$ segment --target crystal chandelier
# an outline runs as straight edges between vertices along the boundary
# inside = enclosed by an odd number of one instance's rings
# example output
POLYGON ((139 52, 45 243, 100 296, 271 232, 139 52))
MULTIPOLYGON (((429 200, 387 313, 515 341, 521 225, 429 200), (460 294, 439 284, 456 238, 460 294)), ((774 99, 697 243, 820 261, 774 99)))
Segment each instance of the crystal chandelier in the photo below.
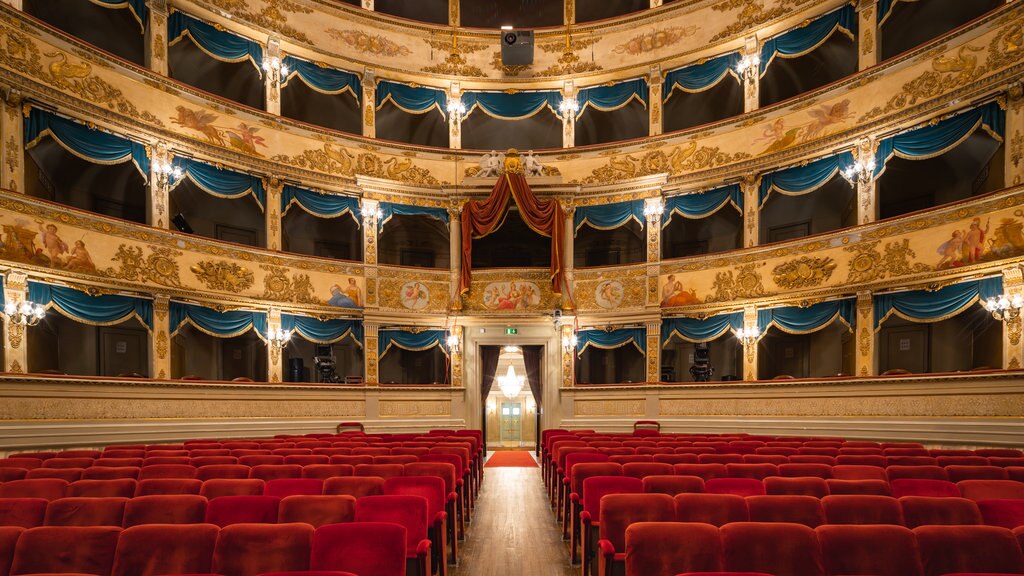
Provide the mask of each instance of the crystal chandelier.
POLYGON ((8 301, 4 307, 4 312, 12 323, 23 326, 35 326, 43 319, 46 313, 45 306, 26 300, 18 302, 8 301))
POLYGON ((291 336, 291 331, 289 331, 278 328, 279 329, 269 329, 267 335, 267 341, 278 349, 284 349, 289 343, 291 336))
POLYGON ((499 384, 499 388, 505 397, 511 399, 517 397, 521 392, 523 388, 525 380, 525 376, 520 376, 516 374, 512 365, 510 365, 505 375, 498 377, 499 384))

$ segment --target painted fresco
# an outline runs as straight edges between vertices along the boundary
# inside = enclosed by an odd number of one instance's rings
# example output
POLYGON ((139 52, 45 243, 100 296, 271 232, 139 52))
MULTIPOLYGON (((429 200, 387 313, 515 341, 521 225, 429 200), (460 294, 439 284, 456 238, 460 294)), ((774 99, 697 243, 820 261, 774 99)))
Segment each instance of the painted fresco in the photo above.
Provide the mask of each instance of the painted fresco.
POLYGON ((645 291, 646 269, 644 265, 633 265, 611 268, 603 268, 599 270, 589 270, 581 268, 574 271, 573 304, 580 310, 597 313, 626 310, 637 310, 645 307, 645 291))
POLYGON ((547 312, 562 305, 562 298, 552 292, 549 280, 549 270, 506 270, 474 270, 470 291, 461 298, 464 310, 482 314, 513 314, 547 312))
POLYGON ((507 282, 492 282, 484 287, 483 303, 484 307, 491 310, 501 310, 505 311, 518 310, 526 310, 536 307, 540 302, 540 289, 535 283, 526 281, 511 281, 507 282))
POLYGON ((378 269, 378 305, 380 309, 400 312, 445 313, 449 305, 450 282, 448 270, 414 270, 406 268, 381 266, 378 269))

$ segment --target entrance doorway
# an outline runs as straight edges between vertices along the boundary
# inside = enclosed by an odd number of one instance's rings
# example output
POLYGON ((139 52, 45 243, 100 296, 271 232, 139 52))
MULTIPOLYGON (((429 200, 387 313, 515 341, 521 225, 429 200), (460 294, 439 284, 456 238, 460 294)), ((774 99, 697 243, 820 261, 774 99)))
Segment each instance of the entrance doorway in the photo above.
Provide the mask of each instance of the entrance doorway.
POLYGON ((503 401, 501 404, 501 412, 500 416, 501 428, 501 440, 502 446, 513 445, 521 445, 522 439, 522 406, 520 402, 503 401))
POLYGON ((512 449, 536 446, 539 408, 534 393, 534 386, 539 395, 540 388, 541 360, 543 353, 543 346, 480 346, 481 368, 481 385, 484 429, 488 447, 512 449), (531 387, 531 375, 535 380, 531 387))

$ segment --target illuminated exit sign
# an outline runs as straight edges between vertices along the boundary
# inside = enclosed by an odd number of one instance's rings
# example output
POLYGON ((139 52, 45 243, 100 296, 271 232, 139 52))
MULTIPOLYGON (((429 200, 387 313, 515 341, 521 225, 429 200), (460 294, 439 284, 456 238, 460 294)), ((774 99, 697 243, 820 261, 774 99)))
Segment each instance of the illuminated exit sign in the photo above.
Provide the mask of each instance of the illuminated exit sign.
POLYGON ((505 329, 505 334, 508 335, 516 335, 518 334, 518 330, 519 329, 510 327, 505 329))

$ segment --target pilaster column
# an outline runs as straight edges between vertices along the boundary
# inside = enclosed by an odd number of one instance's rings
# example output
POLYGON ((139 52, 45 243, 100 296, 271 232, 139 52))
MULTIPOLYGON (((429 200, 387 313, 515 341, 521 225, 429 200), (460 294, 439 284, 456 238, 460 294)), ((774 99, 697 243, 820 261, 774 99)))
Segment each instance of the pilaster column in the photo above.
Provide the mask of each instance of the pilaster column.
POLYGON ((264 184, 266 195, 265 218, 265 225, 266 245, 269 250, 282 250, 282 231, 281 196, 284 184, 283 180, 275 176, 271 176, 264 179, 264 184))
MULTIPOLYGON (((870 171, 865 178, 858 179, 855 185, 858 200, 857 205, 857 223, 864 224, 874 222, 877 218, 877 204, 874 174, 870 171)), ((865 163, 874 157, 876 144, 873 138, 869 137, 859 141, 854 151, 855 159, 859 162, 865 163)))
POLYGON ((1004 164, 1004 185, 1008 187, 1024 183, 1024 82, 1018 82, 1010 87, 1007 94, 1006 118, 1005 123, 1005 138, 1008 143, 1009 154, 1004 164))
POLYGON ((576 23, 576 0, 564 0, 564 5, 563 24, 568 26, 576 23))
MULTIPOLYGON (((649 116, 649 135, 654 136, 662 134, 663 130, 662 103, 662 95, 663 77, 661 73, 660 65, 655 65, 651 67, 649 86, 649 96, 648 100, 649 116)), ((660 6, 660 0, 652 0, 652 8, 654 2, 658 1, 660 6)))
MULTIPOLYGON (((759 87, 760 71, 758 65, 752 65, 741 75, 744 87, 744 112, 750 112, 759 109, 759 87)), ((750 58, 760 58, 760 46, 756 35, 745 37, 745 42, 743 55, 750 58)))
POLYGON ((759 241, 759 195, 758 190, 760 181, 760 177, 748 176, 741 181, 741 186, 744 196, 744 235, 743 246, 750 247, 758 245, 759 241))
POLYGON ((154 72, 166 76, 168 75, 168 45, 167 22, 168 12, 166 0, 147 0, 146 4, 149 11, 148 21, 145 33, 145 45, 144 60, 148 68, 154 72))
POLYGON ((461 275, 462 261, 461 206, 453 206, 448 208, 450 219, 449 233, 450 245, 450 304, 453 310, 461 310, 461 300, 459 292, 459 284, 461 275))
POLYGON ((574 333, 573 323, 571 319, 564 319, 564 323, 561 327, 561 333, 559 345, 561 346, 562 368, 562 387, 570 387, 574 386, 575 378, 574 370, 575 356, 575 348, 566 344, 572 340, 574 333))
POLYGON ((150 361, 150 376, 154 378, 163 379, 171 378, 170 335, 169 310, 169 297, 162 295, 156 295, 154 299, 153 329, 150 340, 151 347, 149 355, 150 361))
MULTIPOLYGON (((1020 369, 1024 363, 1024 345, 1022 345, 1022 326, 1021 311, 1011 309, 1006 312, 1006 316, 1003 322, 1003 356, 1002 369, 1020 369)), ((1003 274, 1004 293, 1012 300, 1016 296, 1024 297, 1024 278, 1022 278, 1022 269, 1018 267, 1004 269, 1003 274)))
POLYGON ((646 382, 651 383, 660 382, 660 343, 661 321, 651 321, 646 323, 646 382))
POLYGON ((367 10, 374 11, 375 9, 374 4, 374 0, 362 0, 362 8, 367 10))
POLYGON ((645 214, 646 256, 646 267, 647 287, 646 308, 660 309, 660 302, 661 296, 659 292, 660 261, 661 253, 661 228, 660 221, 664 205, 661 196, 645 199, 645 214))
MULTIPOLYGON (((363 128, 362 135, 369 138, 375 138, 375 113, 376 83, 375 74, 372 69, 365 68, 362 81, 362 91, 363 113, 362 124, 363 128)), ((372 10, 372 0, 370 9, 372 10)))
POLYGON ((270 67, 264 71, 265 101, 265 108, 268 113, 280 115, 281 109, 280 95, 281 81, 280 67, 283 55, 280 49, 280 41, 276 38, 270 38, 267 43, 264 58, 272 63, 270 67), (276 67, 273 63, 276 62, 276 67))
POLYGON ((877 28, 876 9, 876 0, 860 0, 857 4, 859 39, 860 44, 858 60, 858 70, 864 70, 878 63, 879 36, 877 28))
POLYGON ((0 137, 2 141, 0 148, 0 187, 21 193, 25 193, 25 177, 24 164, 26 155, 24 149, 23 98, 21 94, 12 88, 5 88, 0 106, 2 110, 0 117, 0 137))
POLYGON ((363 230, 363 253, 366 300, 364 308, 378 308, 377 287, 378 272, 377 265, 377 241, 378 227, 377 212, 379 208, 379 201, 363 199, 361 209, 363 216, 362 226, 363 230))
POLYGON ((169 175, 161 169, 172 165, 173 156, 164 143, 157 143, 149 147, 150 154, 149 193, 147 199, 147 223, 157 228, 166 229, 170 228, 170 217, 167 213, 169 204, 169 175))
MULTIPOLYGON (((759 339, 743 344, 744 355, 743 356, 743 368, 744 380, 749 381, 758 379, 758 349, 759 339)), ((757 320, 756 307, 747 305, 744 309, 743 323, 745 328, 750 329, 756 328, 757 324, 757 320)))
MULTIPOLYGON (((575 133, 575 115, 572 111, 567 111, 562 115, 563 131, 563 148, 570 148, 574 147, 575 133)), ((563 93, 563 98, 576 98, 576 92, 573 81, 569 80, 564 82, 563 93)))
MULTIPOLYGON (((0 314, 3 320, 5 337, 3 344, 4 348, 5 370, 12 373, 26 373, 29 368, 27 359, 28 353, 28 348, 25 325, 13 323, 5 314, 0 314)), ((3 276, 3 286, 5 302, 19 302, 27 299, 27 276, 22 272, 12 270, 3 276)))
POLYGON ((460 325, 455 325, 450 328, 450 333, 457 338, 458 344, 454 348, 450 350, 451 372, 451 386, 457 388, 463 387, 463 345, 464 341, 463 332, 463 327, 460 325))
POLYGON ((863 377, 877 375, 877 351, 874 327, 874 311, 871 291, 861 291, 857 293, 856 308, 856 334, 855 375, 863 377))
MULTIPOLYGON (((452 149, 461 149, 461 128, 462 114, 455 110, 448 112, 449 131, 450 133, 449 147, 452 149)), ((450 102, 458 101, 461 99, 460 82, 452 82, 447 96, 450 102)))
POLYGON ((364 381, 367 386, 375 387, 379 385, 378 368, 378 336, 379 324, 375 322, 368 322, 364 321, 364 356, 365 376, 364 381))
MULTIPOLYGON (((266 343, 268 363, 267 381, 274 383, 281 382, 284 371, 284 355, 281 348, 276 344, 267 339, 266 343)), ((281 328, 281 310, 273 307, 268 310, 267 325, 268 332, 275 332, 281 328)), ((266 338, 267 334, 262 334, 261 337, 266 338)))
POLYGON ((460 0, 448 0, 448 25, 454 27, 460 26, 460 21, 461 17, 460 12, 460 0))
POLYGON ((565 202, 563 208, 565 219, 564 223, 563 266, 563 281, 566 286, 574 286, 574 255, 575 233, 573 222, 573 215, 576 208, 575 203, 565 202))

